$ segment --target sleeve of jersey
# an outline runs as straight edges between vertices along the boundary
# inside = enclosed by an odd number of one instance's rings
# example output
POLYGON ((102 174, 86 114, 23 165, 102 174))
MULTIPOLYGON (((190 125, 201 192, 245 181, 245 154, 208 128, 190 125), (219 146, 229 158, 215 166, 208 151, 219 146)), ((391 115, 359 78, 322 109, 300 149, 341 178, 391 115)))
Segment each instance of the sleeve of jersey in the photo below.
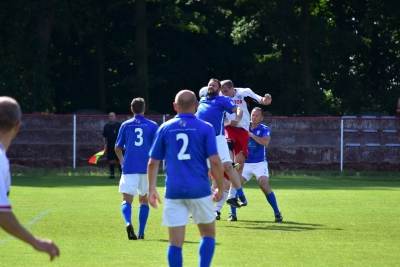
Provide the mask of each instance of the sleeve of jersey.
POLYGON ((260 102, 262 98, 261 96, 255 93, 249 88, 242 88, 241 90, 243 97, 248 97, 252 98, 258 102, 260 102))
POLYGON ((123 148, 125 144, 125 127, 123 126, 121 127, 120 127, 115 145, 116 147, 120 147, 123 148))
POLYGON ((1 176, 0 179, 0 212, 10 212, 11 210, 11 205, 8 199, 7 193, 6 191, 6 187, 4 183, 5 183, 3 178, 1 176))
POLYGON ((270 129, 269 128, 265 128, 263 132, 262 138, 263 137, 269 137, 271 132, 270 133, 270 129))
POLYGON ((163 129, 161 126, 157 131, 155 135, 155 137, 153 143, 149 152, 149 157, 158 160, 163 160, 165 156, 165 148, 163 134, 163 129))
POLYGON ((214 127, 211 126, 207 126, 206 133, 206 139, 205 141, 207 145, 207 157, 218 154, 217 150, 215 132, 214 127))
POLYGON ((234 100, 232 100, 228 97, 221 97, 220 99, 223 105, 225 111, 231 114, 232 112, 233 114, 233 110, 236 106, 233 101, 234 100))

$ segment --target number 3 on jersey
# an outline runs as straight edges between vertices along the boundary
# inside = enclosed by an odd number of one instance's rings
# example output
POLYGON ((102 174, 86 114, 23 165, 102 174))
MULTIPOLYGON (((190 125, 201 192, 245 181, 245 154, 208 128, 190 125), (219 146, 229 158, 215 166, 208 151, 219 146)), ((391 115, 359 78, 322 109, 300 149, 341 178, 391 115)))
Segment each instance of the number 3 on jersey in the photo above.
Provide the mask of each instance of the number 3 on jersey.
POLYGON ((189 141, 188 135, 184 133, 178 133, 176 136, 176 140, 182 140, 182 145, 177 156, 178 160, 189 160, 191 159, 191 155, 187 153, 186 154, 189 141))
POLYGON ((141 146, 143 143, 143 129, 141 128, 135 128, 134 132, 136 133, 136 139, 134 143, 135 146, 141 146))

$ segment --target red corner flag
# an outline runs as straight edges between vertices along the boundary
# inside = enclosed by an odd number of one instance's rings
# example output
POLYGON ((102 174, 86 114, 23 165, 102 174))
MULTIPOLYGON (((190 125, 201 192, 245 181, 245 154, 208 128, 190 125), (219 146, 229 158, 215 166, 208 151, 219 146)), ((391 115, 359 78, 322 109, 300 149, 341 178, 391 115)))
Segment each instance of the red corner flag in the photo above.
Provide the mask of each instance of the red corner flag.
POLYGON ((100 151, 91 156, 88 160, 88 163, 91 164, 97 164, 98 161, 100 157, 104 155, 105 151, 103 150, 101 151, 100 151))

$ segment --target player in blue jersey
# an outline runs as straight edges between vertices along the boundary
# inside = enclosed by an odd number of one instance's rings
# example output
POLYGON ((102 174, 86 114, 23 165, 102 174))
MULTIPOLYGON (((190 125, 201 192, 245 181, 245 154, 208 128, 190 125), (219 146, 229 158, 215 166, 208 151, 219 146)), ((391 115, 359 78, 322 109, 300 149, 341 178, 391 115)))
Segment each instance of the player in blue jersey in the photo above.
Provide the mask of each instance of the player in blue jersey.
POLYGON ((174 108, 177 113, 176 117, 164 123, 157 132, 150 154, 150 159, 148 165, 149 195, 149 202, 151 206, 156 208, 161 201, 156 188, 156 184, 159 165, 161 160, 166 159, 166 177, 165 182, 166 186, 165 201, 163 215, 163 224, 168 227, 169 233, 168 264, 172 267, 179 267, 183 265, 182 250, 185 233, 185 227, 191 214, 193 220, 198 226, 201 237, 199 250, 201 267, 210 266, 215 248, 215 222, 212 197, 208 174, 207 159, 209 160, 212 174, 216 182, 218 190, 214 193, 214 200, 221 199, 223 168, 217 152, 214 128, 208 123, 198 119, 194 115, 197 105, 196 95, 190 90, 182 90, 175 96, 174 108))
POLYGON ((232 161, 226 139, 224 133, 224 117, 225 113, 230 113, 228 114, 236 113, 236 118, 239 122, 243 112, 233 103, 229 97, 219 95, 220 91, 220 82, 216 79, 210 79, 206 95, 200 92, 201 96, 200 101, 196 115, 199 118, 212 124, 215 130, 218 153, 224 166, 224 170, 227 175, 228 176, 232 186, 231 191, 228 197, 227 203, 235 207, 239 207, 247 205, 247 201, 242 189, 239 175, 232 165, 232 161), (239 198, 240 202, 236 199, 239 198))
POLYGON ((122 166, 122 173, 119 185, 119 191, 122 195, 123 200, 121 206, 121 211, 126 224, 126 228, 128 239, 133 240, 140 239, 144 239, 144 233, 149 213, 148 200, 147 196, 148 192, 147 169, 148 154, 158 127, 156 123, 144 117, 145 106, 145 102, 143 98, 134 98, 131 103, 131 110, 134 116, 122 124, 120 128, 115 146, 115 151, 122 166), (139 209, 139 227, 138 236, 135 234, 131 219, 132 207, 132 202, 135 195, 139 195, 140 208, 139 209))
MULTIPOLYGON (((254 175, 257 180, 260 188, 265 195, 267 200, 274 212, 275 222, 282 222, 283 218, 279 209, 275 195, 269 183, 269 175, 266 146, 267 148, 271 139, 270 134, 270 128, 262 123, 263 119, 262 109, 256 106, 251 113, 251 122, 249 134, 250 139, 248 145, 249 153, 244 165, 242 176, 244 182, 248 182, 254 175)), ((234 221, 237 220, 236 211, 234 209, 234 221)))

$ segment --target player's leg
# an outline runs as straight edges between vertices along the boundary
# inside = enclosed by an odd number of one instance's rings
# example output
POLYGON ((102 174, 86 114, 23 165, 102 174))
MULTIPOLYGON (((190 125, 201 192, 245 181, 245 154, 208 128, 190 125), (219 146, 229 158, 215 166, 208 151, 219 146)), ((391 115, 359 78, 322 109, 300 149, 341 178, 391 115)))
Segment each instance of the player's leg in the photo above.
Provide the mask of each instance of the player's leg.
POLYGON ((109 177, 110 179, 114 179, 115 177, 115 167, 117 163, 117 157, 115 153, 114 149, 107 149, 107 157, 109 168, 109 177))
POLYGON ((201 240, 199 248, 200 263, 199 266, 202 267, 207 267, 211 265, 211 262, 214 254, 215 248, 215 222, 211 222, 213 223, 203 224, 198 224, 199 231, 201 236, 201 240))
POLYGON ((203 267, 210 266, 214 254, 215 248, 215 222, 213 214, 213 203, 211 195, 203 198, 190 200, 188 202, 189 208, 192 215, 193 220, 198 226, 201 238, 199 249, 200 262, 199 266, 203 267))
POLYGON ((216 220, 220 220, 221 212, 223 206, 227 198, 229 191, 230 184, 228 180, 227 179, 223 179, 224 186, 224 190, 222 198, 217 202, 216 201, 215 208, 215 216, 216 220))
MULTIPOLYGON (((189 210, 184 200, 180 199, 168 199, 166 198, 164 202, 163 217, 163 225, 168 226, 169 237, 168 258, 169 266, 183 266, 182 248, 185 236, 185 227, 188 222, 189 210)), ((211 206, 211 213, 213 218, 212 210, 211 206)))
POLYGON ((226 141, 225 136, 221 135, 216 136, 216 140, 218 153, 223 164, 224 170, 229 179, 232 184, 231 189, 229 193, 227 203, 235 206, 240 207, 236 195, 244 197, 243 191, 241 187, 240 178, 237 172, 232 165, 232 160, 229 151, 228 145, 226 141))
POLYGON ((260 166, 263 170, 259 171, 257 175, 257 178, 260 189, 262 190, 268 202, 272 208, 274 212, 275 220, 277 222, 282 222, 283 218, 280 211, 278 207, 278 205, 274 192, 273 192, 269 182, 269 178, 268 165, 263 163, 259 163, 264 166, 260 166))
POLYGON ((121 212, 125 222, 127 234, 129 240, 136 240, 137 236, 135 235, 132 223, 132 204, 134 196, 137 194, 138 179, 137 175, 133 174, 122 174, 119 185, 119 191, 122 195, 121 212))
POLYGON ((149 208, 147 194, 148 196, 148 182, 147 178, 145 174, 141 174, 140 177, 138 189, 139 197, 139 201, 140 205, 139 210, 139 217, 138 215, 139 221, 139 226, 138 239, 144 239, 145 228, 146 226, 149 214, 149 208))
POLYGON ((123 199, 121 205, 121 212, 125 222, 127 234, 129 240, 136 240, 137 238, 132 225, 132 206, 133 196, 129 194, 123 193, 122 192, 123 199))
POLYGON ((224 162, 223 164, 225 172, 228 176, 230 180, 231 184, 231 186, 228 197, 227 203, 231 205, 232 206, 239 207, 247 205, 247 201, 242 188, 241 181, 240 177, 238 173, 233 167, 231 163, 232 162, 224 162), (242 203, 238 203, 237 198, 239 198, 241 202, 242 203))
MULTIPOLYGON (((243 170, 241 180, 242 186, 248 181, 251 179, 254 174, 252 164, 245 163, 243 167, 243 170)), ((237 215, 237 208, 232 206, 230 207, 231 211, 230 214, 228 218, 228 221, 236 221, 238 220, 237 215)))
POLYGON ((170 227, 168 228, 169 236, 169 242, 170 244, 168 250, 168 260, 169 266, 178 267, 182 267, 183 265, 182 248, 185 236, 185 226, 178 226, 176 227, 170 227))

